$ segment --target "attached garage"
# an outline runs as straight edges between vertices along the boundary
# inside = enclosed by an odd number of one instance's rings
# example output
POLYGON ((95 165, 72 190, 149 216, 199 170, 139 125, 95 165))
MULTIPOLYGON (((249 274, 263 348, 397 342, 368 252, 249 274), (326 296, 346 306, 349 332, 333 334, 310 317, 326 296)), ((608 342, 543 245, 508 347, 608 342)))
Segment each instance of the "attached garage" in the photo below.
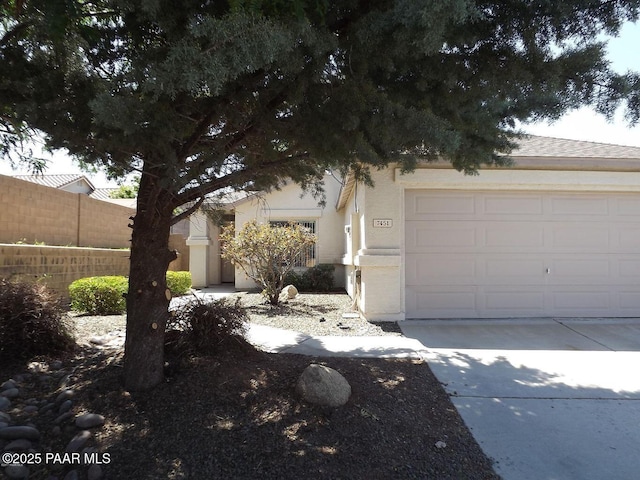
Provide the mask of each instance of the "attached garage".
MULTIPOLYGON (((469 190, 405 189, 405 318, 463 318, 640 316, 640 193, 628 191, 624 186, 616 185, 613 191, 589 191, 589 182, 581 182, 580 172, 573 172, 577 191, 563 190, 561 185, 535 181, 528 185, 519 184, 516 190, 508 191, 508 182, 500 182, 503 189, 482 190, 482 183, 469 190)), ((632 184, 638 180, 635 173, 627 181, 632 184)), ((516 172, 525 179, 532 172, 516 172)))

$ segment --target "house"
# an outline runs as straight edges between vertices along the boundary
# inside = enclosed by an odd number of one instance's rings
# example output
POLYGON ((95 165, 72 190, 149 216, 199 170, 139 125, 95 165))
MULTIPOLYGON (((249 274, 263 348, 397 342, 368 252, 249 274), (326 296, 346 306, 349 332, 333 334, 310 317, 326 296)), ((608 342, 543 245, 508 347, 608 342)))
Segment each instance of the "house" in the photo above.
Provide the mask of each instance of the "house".
POLYGON ((38 175, 17 175, 13 177, 16 178, 49 187, 58 189, 72 193, 82 193, 90 196, 96 189, 93 185, 84 175, 78 174, 40 174, 38 175))
MULTIPOLYGON (((640 148, 532 136, 520 141, 520 147, 510 155, 515 164, 510 168, 487 168, 475 176, 464 176, 445 163, 424 164, 408 175, 395 166, 372 172, 375 188, 367 187, 351 178, 339 179, 326 175, 327 206, 321 209, 311 196, 301 196, 295 184, 262 196, 247 196, 228 205, 229 218, 239 228, 252 217, 262 221, 294 220, 312 224, 318 237, 314 262, 335 264, 338 283, 357 299, 361 312, 368 320, 396 320, 422 318, 640 317, 640 148)), ((189 240, 194 286, 234 281, 237 288, 247 288, 253 283, 221 261, 217 227, 200 214, 192 218, 189 240)))
POLYGON ((136 208, 136 199, 121 199, 111 198, 111 194, 118 188, 96 188, 87 177, 81 174, 38 174, 36 175, 15 175, 14 178, 73 193, 85 194, 94 199, 116 204, 129 208, 136 208))

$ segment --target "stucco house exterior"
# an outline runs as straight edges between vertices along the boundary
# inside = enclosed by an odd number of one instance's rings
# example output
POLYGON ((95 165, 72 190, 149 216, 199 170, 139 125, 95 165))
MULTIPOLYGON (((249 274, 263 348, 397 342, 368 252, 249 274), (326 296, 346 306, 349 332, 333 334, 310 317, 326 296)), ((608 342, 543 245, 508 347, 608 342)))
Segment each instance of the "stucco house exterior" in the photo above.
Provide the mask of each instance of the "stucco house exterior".
MULTIPOLYGON (((252 217, 262 221, 293 220, 313 224, 318 238, 314 262, 335 264, 337 281, 357 301, 362 315, 369 320, 397 320, 423 318, 640 317, 640 148, 532 136, 520 141, 520 147, 512 153, 513 167, 483 169, 478 176, 466 176, 452 169, 447 162, 425 164, 407 175, 394 166, 371 173, 376 186, 372 189, 350 178, 338 179, 328 174, 325 179, 327 206, 321 209, 314 198, 303 195, 295 184, 262 196, 247 196, 228 205, 229 218, 239 228, 252 217)), ((221 261, 217 227, 201 214, 192 217, 189 237, 190 265, 195 287, 233 281, 237 288, 249 288, 253 284, 240 272, 221 261)))

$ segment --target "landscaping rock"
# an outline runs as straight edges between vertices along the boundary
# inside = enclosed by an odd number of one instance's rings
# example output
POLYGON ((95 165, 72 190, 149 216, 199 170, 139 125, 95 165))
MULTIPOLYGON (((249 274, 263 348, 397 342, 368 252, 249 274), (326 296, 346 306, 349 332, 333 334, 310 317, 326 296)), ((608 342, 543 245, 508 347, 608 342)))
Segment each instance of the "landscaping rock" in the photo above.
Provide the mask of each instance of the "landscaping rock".
POLYGON ((62 361, 58 360, 57 360, 50 363, 49 366, 50 369, 55 371, 60 370, 63 366, 63 365, 62 361))
POLYGON ((71 412, 65 412, 57 417, 54 421, 53 423, 55 424, 59 424, 73 417, 75 413, 71 412))
POLYGON ((55 403, 57 404, 61 404, 67 400, 71 399, 74 395, 74 391, 71 389, 67 389, 60 393, 56 398, 55 403))
POLYGON ((298 293, 298 292, 297 288, 293 285, 289 285, 285 287, 284 287, 282 291, 285 295, 286 294, 288 299, 292 299, 296 297, 298 293))
POLYGON ((23 410, 23 412, 29 415, 32 415, 38 412, 38 407, 34 405, 27 405, 23 410))
POLYGON ((55 407, 55 404, 51 402, 47 402, 43 407, 41 407, 39 411, 40 415, 42 415, 52 411, 55 407))
POLYGON ((11 398, 15 398, 19 396, 21 391, 14 387, 15 388, 9 388, 0 392, 0 394, 4 397, 11 398))
POLYGON ((310 364, 303 372, 300 377, 296 386, 296 391, 305 400, 311 403, 327 406, 336 407, 344 405, 348 400, 351 394, 351 387, 346 379, 338 372, 332 368, 316 364, 310 364))
POLYGON ((40 438, 40 432, 36 428, 28 426, 11 426, 0 429, 0 439, 10 440, 23 439, 38 441, 40 438))
POLYGON ((0 391, 3 391, 11 389, 17 388, 17 385, 15 381, 16 380, 10 379, 1 384, 0 387, 0 391))
POLYGON ((29 476, 29 471, 28 467, 21 465, 8 465, 4 470, 5 475, 10 479, 27 479, 29 476))
POLYGON ((58 412, 60 414, 62 414, 70 411, 73 405, 72 401, 70 400, 65 400, 61 405, 58 412))
POLYGON ((32 448, 32 444, 29 440, 23 439, 18 439, 11 442, 4 447, 4 451, 23 451, 28 450, 32 448))
POLYGON ((79 479, 79 475, 77 470, 73 469, 74 470, 70 470, 65 476, 63 480, 77 480, 79 479))
POLYGON ((102 479, 103 475, 103 473, 102 469, 100 465, 92 465, 88 468, 87 475, 87 479, 90 480, 98 480, 102 479))
POLYGON ((83 430, 76 435, 69 443, 67 446, 66 451, 70 453, 77 452, 81 450, 91 437, 91 433, 87 430, 83 430))
POLYGON ((11 401, 7 398, 3 396, 0 396, 0 412, 8 410, 11 405, 11 401))
POLYGON ((97 414, 91 413, 87 413, 76 418, 75 423, 78 428, 85 429, 103 425, 105 420, 104 416, 97 414))

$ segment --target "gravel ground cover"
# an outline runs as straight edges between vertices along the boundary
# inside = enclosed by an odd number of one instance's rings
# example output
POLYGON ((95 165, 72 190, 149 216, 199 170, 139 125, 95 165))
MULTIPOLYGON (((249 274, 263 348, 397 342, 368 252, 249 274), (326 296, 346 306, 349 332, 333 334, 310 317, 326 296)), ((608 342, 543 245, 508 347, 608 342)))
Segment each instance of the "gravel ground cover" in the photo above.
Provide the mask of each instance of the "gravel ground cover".
MULTIPOLYGON (((251 322, 299 332, 315 336, 355 336, 402 335, 396 322, 373 323, 353 316, 352 299, 347 294, 307 294, 303 293, 290 300, 284 300, 276 307, 266 304, 263 297, 257 293, 236 293, 231 298, 240 297, 243 306, 247 309, 251 322)), ((126 320, 124 315, 106 316, 85 316, 72 314, 78 337, 85 338, 104 335, 115 330, 124 330, 126 320)))
MULTIPOLYGON (((90 342, 94 340, 123 338, 112 331, 124 328, 124 316, 98 317, 72 317, 81 346, 75 354, 55 359, 36 359, 28 365, 0 365, 0 383, 15 376, 20 393, 7 412, 13 425, 31 424, 41 432, 41 438, 31 446, 36 451, 62 452, 78 432, 73 420, 86 411, 104 416, 104 424, 91 429, 85 448, 109 454, 109 463, 93 469, 93 478, 186 479, 296 479, 300 478, 361 479, 497 479, 489 459, 484 455, 426 363, 411 360, 378 359, 316 358, 285 354, 268 354, 239 343, 213 357, 192 357, 182 361, 169 371, 166 383, 147 393, 128 393, 121 388, 122 349, 117 342, 90 342), (350 382, 353 394, 345 406, 337 408, 320 407, 303 402, 295 393, 295 382, 306 366, 315 362, 337 369, 350 382), (54 424, 55 413, 36 413, 27 406, 51 401, 71 390, 71 417, 54 424)), ((264 304, 257 294, 243 294, 252 322, 296 330, 313 335, 400 335, 395 324, 370 325, 360 319, 342 317, 351 308, 347 295, 302 295, 274 309, 264 304)), ((55 468, 31 468, 31 478, 47 478, 52 474, 61 479, 73 470, 78 479, 90 478, 88 466, 59 465, 55 468)), ((7 445, 0 439, 0 451, 7 445)))

